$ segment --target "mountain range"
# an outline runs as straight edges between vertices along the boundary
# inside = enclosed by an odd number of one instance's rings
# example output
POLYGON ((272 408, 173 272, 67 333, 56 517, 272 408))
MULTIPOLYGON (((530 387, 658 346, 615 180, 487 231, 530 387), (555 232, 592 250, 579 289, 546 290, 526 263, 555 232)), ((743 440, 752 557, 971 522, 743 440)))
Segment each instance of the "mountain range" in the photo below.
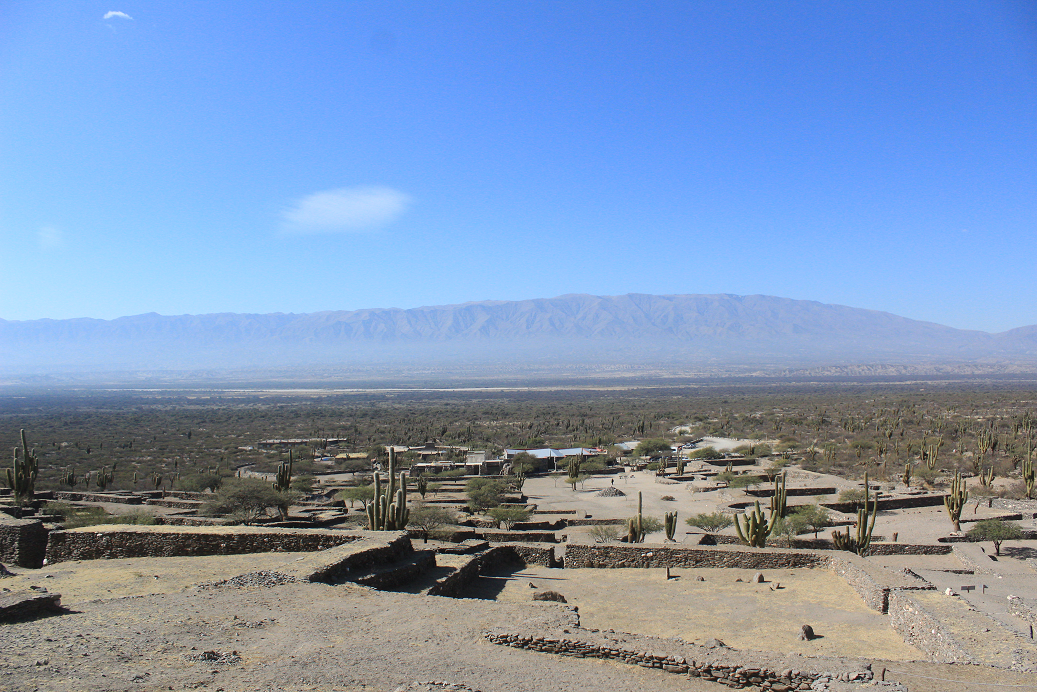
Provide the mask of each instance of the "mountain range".
POLYGON ((357 365, 389 369, 400 364, 452 363, 460 367, 529 364, 577 365, 672 364, 719 365, 765 363, 776 367, 884 363, 1037 363, 1037 324, 996 334, 958 329, 871 310, 770 296, 629 294, 620 296, 567 295, 545 299, 476 302, 409 309, 372 309, 301 314, 221 314, 164 316, 152 313, 110 320, 88 319, 0 321, 0 373, 7 375, 139 371, 171 371, 357 365))

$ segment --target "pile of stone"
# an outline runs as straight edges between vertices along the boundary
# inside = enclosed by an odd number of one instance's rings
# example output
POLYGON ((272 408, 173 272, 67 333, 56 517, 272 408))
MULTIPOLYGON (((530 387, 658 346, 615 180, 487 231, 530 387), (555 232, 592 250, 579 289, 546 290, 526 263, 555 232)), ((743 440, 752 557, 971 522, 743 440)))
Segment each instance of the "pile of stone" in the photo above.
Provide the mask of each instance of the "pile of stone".
POLYGON ((613 486, 609 486, 602 490, 596 494, 599 497, 619 497, 626 496, 624 492, 613 486))
POLYGON ((223 580, 201 584, 200 588, 210 589, 225 586, 241 588, 254 587, 270 587, 297 582, 294 576, 274 571, 263 570, 246 574, 223 580))

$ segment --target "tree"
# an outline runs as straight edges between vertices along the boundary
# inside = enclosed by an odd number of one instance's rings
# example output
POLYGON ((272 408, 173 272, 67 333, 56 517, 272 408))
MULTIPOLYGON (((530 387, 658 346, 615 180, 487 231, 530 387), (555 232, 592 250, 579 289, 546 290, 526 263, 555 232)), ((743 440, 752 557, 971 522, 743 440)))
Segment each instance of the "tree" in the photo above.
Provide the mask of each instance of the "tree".
POLYGON ((817 538, 819 531, 831 526, 831 518, 828 509, 817 504, 799 506, 793 510, 795 515, 801 517, 809 528, 814 532, 814 537, 817 538))
POLYGON ((523 507, 507 507, 499 506, 489 510, 487 514, 497 522, 499 528, 502 523, 507 531, 512 529, 515 523, 526 521, 530 515, 529 510, 523 507))
POLYGON ((670 442, 662 439, 647 439, 641 441, 637 446, 634 453, 639 456, 658 456, 661 452, 668 456, 672 451, 670 442))
POLYGON ((337 498, 349 502, 351 509, 355 502, 362 502, 362 508, 366 511, 368 503, 372 501, 374 496, 374 487, 372 483, 367 485, 347 488, 339 492, 337 498))
POLYGON ((430 534, 442 526, 456 523, 456 516, 454 512, 444 507, 421 504, 411 512, 409 523, 417 527, 421 532, 425 543, 427 543, 430 534))
POLYGON ((703 448, 692 451, 689 456, 690 459, 697 459, 714 460, 723 458, 723 454, 718 451, 712 446, 708 446, 703 448))
POLYGON ((810 528, 801 514, 792 514, 782 518, 778 519, 772 532, 786 539, 788 548, 792 548, 792 540, 798 535, 810 528))
POLYGON ((527 474, 538 472, 546 468, 547 464, 546 460, 538 459, 527 452, 522 451, 516 454, 511 460, 512 466, 512 473, 517 474, 527 474))
POLYGON ((591 527, 590 534, 596 543, 609 543, 617 541, 621 535, 619 529, 616 525, 599 524, 591 527))
POLYGON ((733 524, 733 518, 720 512, 703 513, 692 515, 685 520, 688 525, 700 529, 709 534, 716 534, 733 524))
POLYGON ((1000 556, 1001 543, 1006 540, 1020 540, 1024 535, 1018 526, 999 519, 986 519, 977 522, 966 535, 970 541, 992 541, 995 549, 995 555, 1000 556))
POLYGON ((201 513, 208 516, 221 516, 228 515, 242 523, 249 524, 268 514, 270 509, 276 509, 283 516, 287 514, 288 507, 298 498, 298 493, 294 491, 279 492, 273 489, 269 483, 255 478, 228 479, 213 497, 202 506, 201 513))
POLYGON ((502 480, 486 477, 477 477, 469 480, 466 486, 466 494, 469 499, 469 505, 473 510, 482 511, 499 506, 503 500, 508 488, 506 483, 502 480))

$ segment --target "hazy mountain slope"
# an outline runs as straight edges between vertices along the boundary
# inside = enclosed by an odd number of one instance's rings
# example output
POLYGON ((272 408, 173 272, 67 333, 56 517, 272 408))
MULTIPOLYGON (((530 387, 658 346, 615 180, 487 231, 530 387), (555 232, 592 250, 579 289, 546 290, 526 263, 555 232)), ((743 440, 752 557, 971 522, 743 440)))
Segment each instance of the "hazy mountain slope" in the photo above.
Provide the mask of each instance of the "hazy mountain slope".
POLYGON ((162 316, 152 313, 107 321, 95 319, 0 321, 0 370, 7 372, 88 370, 216 368, 283 365, 468 359, 481 361, 529 359, 565 362, 595 362, 759 359, 802 362, 1007 358, 1037 354, 1037 327, 1025 327, 997 335, 956 329, 870 310, 766 296, 701 295, 658 296, 633 294, 611 297, 576 295, 518 301, 491 301, 407 309, 375 309, 298 314, 229 314, 162 316))

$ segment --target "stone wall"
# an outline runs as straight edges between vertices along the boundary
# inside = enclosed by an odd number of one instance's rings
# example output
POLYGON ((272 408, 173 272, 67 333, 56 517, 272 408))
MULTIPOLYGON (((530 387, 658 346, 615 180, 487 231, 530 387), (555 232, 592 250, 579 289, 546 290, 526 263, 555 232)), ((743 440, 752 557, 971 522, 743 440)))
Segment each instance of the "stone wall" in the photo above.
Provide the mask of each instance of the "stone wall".
POLYGON ((624 526, 628 523, 626 519, 606 519, 585 518, 581 519, 570 519, 566 520, 569 527, 607 525, 617 525, 624 526))
POLYGON ((940 623, 937 617, 930 613, 911 597, 909 591, 896 589, 889 592, 888 609, 890 626, 909 644, 917 648, 928 656, 932 661, 942 662, 973 663, 972 658, 940 623))
POLYGON ((845 559, 841 557, 831 556, 829 560, 829 568, 844 579, 861 597, 867 606, 883 614, 888 613, 888 599, 890 591, 888 585, 880 584, 864 566, 851 559, 845 559))
POLYGON ((379 566, 395 562, 413 553, 413 547, 406 532, 361 531, 350 534, 344 534, 349 540, 305 558, 292 566, 291 571, 296 578, 302 581, 337 583, 344 581, 356 581, 357 576, 366 573, 379 566))
POLYGON ((613 544, 584 544, 566 543, 563 564, 567 568, 658 568, 662 567, 772 569, 826 567, 828 558, 820 553, 741 547, 716 546, 712 548, 694 547, 681 547, 652 544, 621 545, 613 544))
POLYGON ((222 527, 202 528, 175 526, 103 525, 63 531, 51 531, 46 549, 47 564, 72 560, 240 554, 266 552, 309 552, 323 550, 356 540, 356 535, 332 530, 317 530, 295 531, 284 529, 245 527, 222 527))
POLYGON ((813 684, 838 679, 848 681, 868 681, 874 677, 869 669, 848 670, 837 673, 818 673, 788 669, 771 670, 751 660, 752 652, 727 653, 725 663, 690 660, 683 656, 632 650, 573 639, 508 633, 488 632, 483 635, 491 643, 534 651, 557 654, 579 658, 594 658, 611 660, 718 683, 735 689, 748 687, 769 689, 773 692, 789 692, 793 690, 811 690, 813 684))
MULTIPOLYGON (((945 495, 923 495, 892 498, 878 498, 878 510, 888 510, 921 507, 942 506, 945 495)), ((859 503, 851 502, 833 502, 829 503, 821 503, 821 506, 840 512, 850 514, 855 514, 859 503)))
MULTIPOLYGON (((876 542, 871 545, 870 555, 938 555, 949 554, 952 550, 949 545, 941 544, 911 544, 876 542)), ((810 539, 798 538, 792 540, 792 548, 800 550, 835 550, 833 542, 829 539, 810 539)), ((737 536, 722 534, 717 535, 703 534, 699 541, 698 545, 745 545, 737 536)), ((874 536, 873 540, 883 540, 884 536, 874 536)), ((778 539, 771 541, 777 545, 782 541, 778 539)))
POLYGON ((140 505, 144 503, 145 497, 139 494, 99 493, 67 491, 59 491, 55 493, 55 499, 59 501, 72 502, 85 502, 108 503, 136 505, 140 505))
POLYGON ((558 540, 556 534, 552 532, 526 531, 495 531, 486 530, 475 532, 478 537, 491 543, 510 542, 556 543, 558 540))
POLYGON ((39 520, 31 519, 16 519, 0 513, 0 563, 14 564, 26 568, 42 568, 48 542, 48 531, 39 520))
POLYGON ((1037 626, 1037 604, 1018 596, 1014 596, 1008 600, 1008 612, 1033 626, 1037 626))

